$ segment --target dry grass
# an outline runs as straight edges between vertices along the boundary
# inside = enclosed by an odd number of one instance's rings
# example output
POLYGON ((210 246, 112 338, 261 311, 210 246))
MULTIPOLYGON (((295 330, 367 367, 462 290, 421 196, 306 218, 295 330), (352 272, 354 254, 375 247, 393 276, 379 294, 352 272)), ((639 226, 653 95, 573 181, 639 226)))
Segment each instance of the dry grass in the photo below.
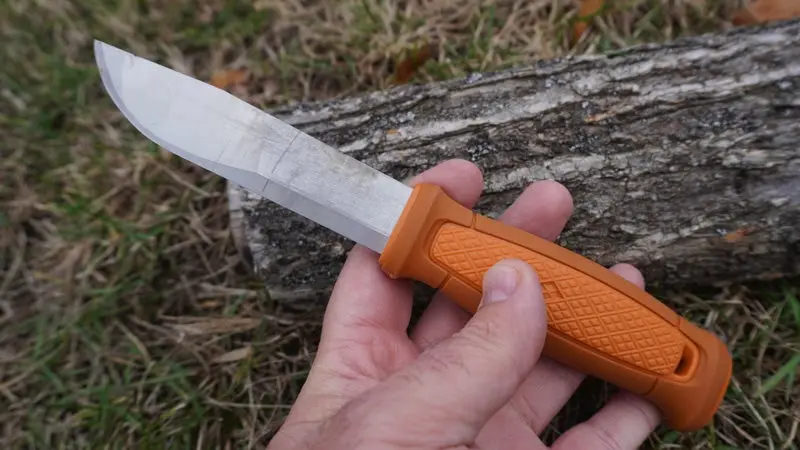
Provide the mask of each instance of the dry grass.
MULTIPOLYGON (((264 107, 299 100, 314 100, 387 87, 398 57, 424 43, 435 43, 440 53, 419 71, 413 81, 422 82, 572 53, 595 52, 725 28, 736 5, 732 2, 692 0, 618 2, 594 19, 592 32, 573 48, 567 42, 575 5, 565 0, 416 0, 262 0, 258 1, 114 0, 6 0, 0 4, 2 39, 0 81, 0 181, 0 447, 5 448, 247 448, 264 444, 290 406, 303 381, 317 343, 321 311, 297 312, 269 300, 248 271, 231 240, 224 187, 218 178, 155 149, 124 122, 101 90, 91 51, 92 38, 99 38, 207 80, 218 69, 246 68, 253 76, 235 92, 264 107)), ((684 314, 730 337, 736 363, 735 380, 715 425, 694 434, 659 433, 649 444, 666 448, 797 448, 798 386, 800 311, 796 288, 787 282, 715 293, 701 299, 686 293, 671 296, 684 314)), ((579 418, 577 400, 567 409, 550 434, 579 418)))

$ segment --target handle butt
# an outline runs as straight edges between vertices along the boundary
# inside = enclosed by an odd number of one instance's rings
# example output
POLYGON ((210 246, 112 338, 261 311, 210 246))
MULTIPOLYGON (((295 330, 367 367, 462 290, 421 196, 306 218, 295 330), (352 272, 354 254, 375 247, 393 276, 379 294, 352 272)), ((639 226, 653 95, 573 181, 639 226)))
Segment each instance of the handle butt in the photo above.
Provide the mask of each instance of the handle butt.
POLYGON ((681 318, 679 325, 680 330, 690 340, 680 364, 672 376, 658 378, 653 389, 644 396, 661 409, 666 424, 674 429, 682 431, 693 431, 704 427, 712 421, 724 398, 732 375, 732 358, 725 344, 716 336, 681 318))
POLYGON ((666 424, 676 430, 687 431, 703 427, 712 419, 727 389, 731 371, 731 358, 724 344, 715 336, 680 317, 646 292, 599 265, 551 242, 475 213, 452 200, 437 186, 423 184, 416 186, 379 260, 381 267, 390 277, 414 279, 444 292, 450 299, 469 312, 474 312, 480 301, 483 274, 493 265, 503 258, 516 258, 528 262, 538 274, 547 306, 548 328, 543 354, 566 365, 646 398, 659 408, 666 424))

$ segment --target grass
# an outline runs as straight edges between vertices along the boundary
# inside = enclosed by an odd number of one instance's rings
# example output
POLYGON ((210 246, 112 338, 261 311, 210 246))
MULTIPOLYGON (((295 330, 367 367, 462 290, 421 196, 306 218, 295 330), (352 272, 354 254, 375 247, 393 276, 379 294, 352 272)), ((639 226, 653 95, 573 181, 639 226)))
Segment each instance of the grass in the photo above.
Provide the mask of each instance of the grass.
MULTIPOLYGON (((575 17, 575 6, 566 0, 490 1, 309 0, 207 1, 166 0, 6 0, 0 4, 1 61, 0 78, 0 203, 0 447, 5 448, 245 448, 264 446, 301 388, 317 343, 321 310, 298 312, 270 300, 237 252, 228 227, 227 202, 221 180, 156 148, 140 137, 120 116, 101 89, 92 54, 92 38, 98 38, 207 80, 219 69, 247 69, 250 81, 233 89, 235 93, 264 108, 299 100, 316 100, 389 87, 397 60, 419 45, 433 43, 440 53, 414 74, 413 82, 438 80, 566 54, 610 51, 635 43, 654 42, 725 28, 735 6, 730 2, 693 0, 617 2, 593 19, 591 32, 575 46, 569 44, 570 26, 575 17)), ((800 305, 797 284, 786 281, 753 287, 739 286, 701 297, 685 292, 668 294, 684 315, 728 337, 735 359, 735 379, 714 425, 690 435, 660 430, 647 445, 664 448, 797 448, 800 348, 800 305)), ((551 435, 578 419, 578 396, 557 420, 551 435)))

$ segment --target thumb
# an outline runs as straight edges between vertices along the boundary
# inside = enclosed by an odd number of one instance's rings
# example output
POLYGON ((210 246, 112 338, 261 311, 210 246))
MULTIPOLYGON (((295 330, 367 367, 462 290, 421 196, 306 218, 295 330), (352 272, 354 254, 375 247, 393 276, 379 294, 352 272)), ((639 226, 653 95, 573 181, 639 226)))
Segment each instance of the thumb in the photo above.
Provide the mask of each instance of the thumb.
POLYGON ((520 260, 503 260, 488 270, 484 277, 482 302, 476 313, 461 331, 427 350, 412 364, 397 373, 386 387, 403 396, 393 410, 401 417, 417 416, 435 426, 455 420, 469 433, 475 434, 464 438, 472 439, 493 414, 509 401, 540 356, 546 333, 547 317, 542 293, 537 276, 529 265, 520 260))

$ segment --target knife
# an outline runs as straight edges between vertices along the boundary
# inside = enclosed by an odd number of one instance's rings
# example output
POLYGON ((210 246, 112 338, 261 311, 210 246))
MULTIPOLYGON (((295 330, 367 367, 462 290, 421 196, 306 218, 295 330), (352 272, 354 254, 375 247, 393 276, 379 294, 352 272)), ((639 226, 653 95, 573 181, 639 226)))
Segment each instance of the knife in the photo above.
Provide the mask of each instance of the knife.
POLYGON ((378 262, 388 277, 416 280, 438 289, 465 310, 474 313, 480 300, 483 273, 502 258, 519 258, 531 264, 539 276, 546 303, 548 327, 543 354, 563 364, 644 397, 660 408, 665 424, 681 432, 704 428, 713 418, 725 394, 732 372, 732 359, 724 343, 713 334, 692 324, 643 290, 596 263, 551 242, 476 213, 453 200, 438 186, 427 184, 410 187, 329 146, 223 90, 97 40, 93 48, 104 88, 127 120, 152 142, 183 158, 381 254, 378 262))

